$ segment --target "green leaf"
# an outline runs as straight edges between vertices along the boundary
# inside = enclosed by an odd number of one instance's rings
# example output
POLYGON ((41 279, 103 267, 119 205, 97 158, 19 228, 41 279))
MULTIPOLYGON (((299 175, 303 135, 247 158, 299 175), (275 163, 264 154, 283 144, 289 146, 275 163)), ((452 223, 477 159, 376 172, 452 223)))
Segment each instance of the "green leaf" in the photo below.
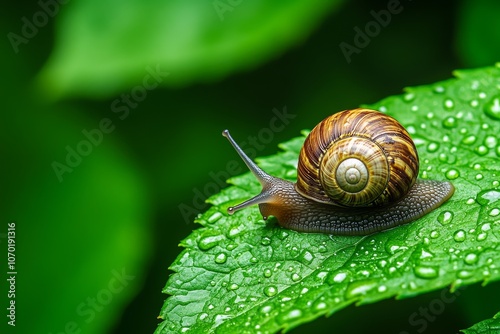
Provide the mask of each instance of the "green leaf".
MULTIPOLYGON (((202 226, 181 242, 184 249, 170 268, 175 272, 169 279, 163 292, 170 295, 159 314, 163 321, 155 333, 168 333, 181 331, 231 333, 236 325, 242 333, 253 332, 271 333, 292 328, 321 316, 333 314, 351 304, 360 305, 394 297, 404 298, 447 287, 453 292, 459 287, 477 282, 487 283, 499 279, 500 245, 500 184, 499 180, 500 86, 500 66, 481 69, 456 71, 457 78, 425 86, 407 88, 406 94, 387 98, 369 107, 386 112, 402 122, 415 140, 421 161, 420 178, 451 180, 456 188, 454 196, 444 205, 415 222, 384 232, 362 237, 338 236, 300 233, 279 227, 275 219, 263 221, 257 207, 248 208, 228 217, 227 208, 261 192, 259 183, 248 173, 230 180, 233 185, 208 200, 214 205, 197 220, 202 226)), ((282 144, 282 153, 258 160, 261 167, 272 175, 295 181, 298 152, 305 137, 299 137, 282 144)))
POLYGON ((487 319, 476 324, 467 329, 460 331, 466 334, 473 334, 492 333, 496 333, 500 332, 500 312, 496 314, 490 319, 487 319))
POLYGON ((40 82, 47 92, 57 97, 63 95, 84 95, 94 97, 106 97, 137 84, 145 86, 142 82, 148 73, 148 66, 172 74, 162 77, 158 83, 175 86, 200 81, 215 80, 237 70, 250 69, 271 58, 275 57, 291 46, 303 40, 330 10, 343 1, 337 0, 332 2, 295 0, 274 2, 268 1, 229 1, 225 0, 191 1, 173 0, 169 1, 109 0, 103 1, 93 0, 72 3, 61 14, 61 20, 57 27, 57 38, 54 51, 41 74, 40 82))

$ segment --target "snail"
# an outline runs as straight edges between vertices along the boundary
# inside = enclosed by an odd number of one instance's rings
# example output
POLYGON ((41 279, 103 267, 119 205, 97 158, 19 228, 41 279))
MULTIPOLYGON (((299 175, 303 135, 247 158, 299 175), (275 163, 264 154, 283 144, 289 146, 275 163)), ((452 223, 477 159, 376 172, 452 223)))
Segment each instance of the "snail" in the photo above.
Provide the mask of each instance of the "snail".
POLYGON ((249 200, 228 209, 228 213, 232 214, 241 209, 257 204, 264 219, 272 215, 276 218, 280 226, 298 231, 342 235, 365 235, 388 229, 411 222, 425 215, 447 201, 454 193, 454 186, 448 182, 418 179, 419 160, 416 148, 408 133, 402 125, 393 118, 378 111, 367 109, 354 109, 338 112, 328 117, 314 127, 305 140, 300 152, 297 170, 297 179, 295 183, 269 175, 256 165, 243 151, 233 139, 227 129, 222 132, 229 141, 250 170, 262 185, 262 192, 249 200))

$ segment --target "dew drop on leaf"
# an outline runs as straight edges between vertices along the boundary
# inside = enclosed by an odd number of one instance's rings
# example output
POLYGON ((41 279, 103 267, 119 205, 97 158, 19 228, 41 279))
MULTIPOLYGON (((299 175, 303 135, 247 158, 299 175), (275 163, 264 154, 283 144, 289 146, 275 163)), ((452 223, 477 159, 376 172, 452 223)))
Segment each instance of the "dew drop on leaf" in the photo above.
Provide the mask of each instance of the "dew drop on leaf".
POLYGON ((431 266, 425 266, 419 265, 414 268, 414 272, 417 277, 425 279, 429 279, 436 278, 438 275, 438 271, 435 267, 431 266))
POLYGON ((456 127, 457 126, 457 122, 455 117, 450 116, 446 118, 445 118, 442 123, 444 128, 451 129, 456 127))
POLYGON ((427 147, 427 151, 431 153, 432 153, 436 152, 439 148, 439 144, 435 142, 431 142, 427 147))
POLYGON ((458 178, 460 174, 458 170, 454 169, 449 169, 445 174, 446 178, 450 180, 454 180, 458 178))
POLYGON ((261 241, 261 244, 265 246, 267 246, 271 244, 271 239, 268 237, 263 237, 261 241))
POLYGON ((494 148, 498 145, 498 141, 496 137, 492 135, 489 135, 485 137, 484 141, 484 145, 490 148, 494 148))
POLYGON ((464 261, 465 263, 471 265, 475 264, 478 260, 478 255, 474 253, 470 253, 465 256, 464 261))
POLYGON ((313 308, 318 311, 323 310, 327 308, 327 304, 324 302, 320 300, 318 301, 313 304, 313 308))
POLYGON ((483 156, 487 154, 488 154, 489 150, 486 146, 482 145, 481 145, 477 147, 476 147, 475 151, 478 155, 483 156))
POLYGON ((485 233, 482 233, 478 234, 478 235, 476 239, 478 241, 483 241, 487 238, 487 234, 485 233))
POLYGON ((500 199, 500 191, 493 189, 488 189, 482 191, 477 194, 476 200, 479 204, 484 206, 497 201, 500 199))
POLYGON ((222 216, 223 216, 221 212, 216 212, 213 214, 207 219, 208 223, 212 224, 219 220, 222 216))
POLYGON ((302 310, 298 309, 293 309, 288 312, 278 317, 277 318, 277 322, 281 324, 284 324, 292 320, 294 320, 300 318, 302 315, 302 310))
POLYGON ((498 96, 493 97, 489 102, 484 105, 484 109, 483 110, 486 115, 491 118, 495 120, 500 120, 500 96, 496 95, 498 96))
POLYGON ((299 274, 295 273, 293 273, 291 277, 292 281, 296 282, 300 280, 301 278, 301 276, 299 274))
POLYGON ((489 213, 490 216, 494 217, 499 215, 500 214, 500 210, 497 208, 493 208, 489 213))
POLYGON ((443 103, 444 108, 447 110, 452 110, 454 108, 455 104, 453 100, 449 98, 446 98, 443 103))
POLYGON ((264 277, 268 278, 272 276, 272 271, 269 269, 265 269, 263 274, 264 276, 264 277))
POLYGON ((331 275, 328 283, 333 284, 337 283, 341 283, 345 280, 348 275, 346 272, 338 272, 336 273, 332 273, 332 275, 331 275))
POLYGON ((466 234, 464 230, 460 229, 455 232, 453 237, 456 242, 463 242, 465 239, 466 238, 466 234))
POLYGON ((215 262, 219 264, 222 264, 226 262, 227 261, 227 257, 225 253, 219 253, 215 258, 215 262))
POLYGON ((264 294, 269 297, 275 296, 277 292, 277 288, 273 286, 266 286, 264 289, 264 294))
POLYGON ((267 315, 269 315, 269 314, 272 310, 272 306, 270 305, 266 305, 261 308, 261 312, 267 315))
POLYGON ((461 142, 463 143, 461 144, 469 145, 473 144, 477 139, 478 138, 474 135, 471 135, 464 137, 461 142))
POLYGON ((220 241, 224 239, 224 235, 212 235, 210 236, 206 236, 201 238, 198 243, 198 247, 202 250, 206 251, 216 246, 220 241))
POLYGON ((453 219, 454 216, 452 212, 448 211, 442 211, 438 216, 438 222, 442 224, 443 225, 450 224, 453 219))
POLYGON ((472 275, 472 273, 470 271, 466 270, 462 270, 457 273, 457 277, 461 279, 465 279, 471 277, 472 275))
POLYGON ((358 281, 351 283, 348 287, 346 291, 346 298, 349 299, 365 294, 373 289, 378 286, 377 282, 370 280, 365 280, 361 281, 358 281))

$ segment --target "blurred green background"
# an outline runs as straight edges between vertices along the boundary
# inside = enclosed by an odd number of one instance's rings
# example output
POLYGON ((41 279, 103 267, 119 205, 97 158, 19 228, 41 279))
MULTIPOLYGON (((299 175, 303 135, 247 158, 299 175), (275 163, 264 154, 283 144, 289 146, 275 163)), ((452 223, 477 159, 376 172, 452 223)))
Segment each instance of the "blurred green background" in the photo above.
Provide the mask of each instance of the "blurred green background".
MULTIPOLYGON (((4 315, 1 328, 18 333, 152 333, 158 322, 156 318, 166 296, 160 293, 171 272, 167 268, 180 252, 179 242, 198 226, 192 220, 209 206, 202 201, 222 188, 222 180, 245 170, 220 132, 226 128, 257 157, 277 152, 277 144, 296 136, 331 113, 401 93, 403 87, 430 83, 451 77, 453 69, 494 65, 500 58, 500 4, 496 1, 433 2, 429 1, 281 1, 245 0, 195 1, 83 0, 67 1, 19 1, 2 10, 0 24, 5 37, 1 41, 1 97, 0 146, 2 155, 0 253, 5 255, 7 223, 16 221, 16 328, 7 327, 4 315), (277 131, 267 131, 277 114, 285 114, 290 115, 277 131), (347 58, 340 45, 356 48, 347 58), (355 36, 368 27, 370 36, 355 36), (238 160, 237 167, 227 165, 238 160)), ((440 296, 440 291, 409 300, 384 302, 359 308, 351 307, 332 317, 295 329, 296 334, 308 331, 329 332, 334 328, 359 332, 376 328, 387 333, 415 332, 422 327, 407 322, 410 315, 440 296)), ((498 284, 485 287, 469 287, 435 319, 427 321, 427 333, 463 328, 492 315, 479 312, 492 292, 498 294, 498 284)))

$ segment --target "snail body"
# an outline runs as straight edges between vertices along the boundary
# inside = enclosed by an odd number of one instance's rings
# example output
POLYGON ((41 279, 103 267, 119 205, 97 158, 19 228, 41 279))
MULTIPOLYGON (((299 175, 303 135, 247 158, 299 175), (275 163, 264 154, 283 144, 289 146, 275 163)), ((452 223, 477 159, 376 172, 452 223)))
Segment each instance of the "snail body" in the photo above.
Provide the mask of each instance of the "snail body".
POLYGON ((380 112, 368 109, 351 109, 334 114, 321 121, 308 135, 300 152, 297 173, 297 182, 295 183, 272 176, 263 171, 246 155, 232 138, 227 130, 223 132, 248 167, 260 182, 263 188, 260 194, 238 205, 227 209, 230 214, 251 205, 258 204, 263 217, 275 216, 281 226, 297 231, 336 234, 341 235, 364 235, 387 229, 416 220, 438 207, 453 195, 454 187, 450 182, 417 179, 419 162, 416 148, 407 131, 393 118, 380 112))

